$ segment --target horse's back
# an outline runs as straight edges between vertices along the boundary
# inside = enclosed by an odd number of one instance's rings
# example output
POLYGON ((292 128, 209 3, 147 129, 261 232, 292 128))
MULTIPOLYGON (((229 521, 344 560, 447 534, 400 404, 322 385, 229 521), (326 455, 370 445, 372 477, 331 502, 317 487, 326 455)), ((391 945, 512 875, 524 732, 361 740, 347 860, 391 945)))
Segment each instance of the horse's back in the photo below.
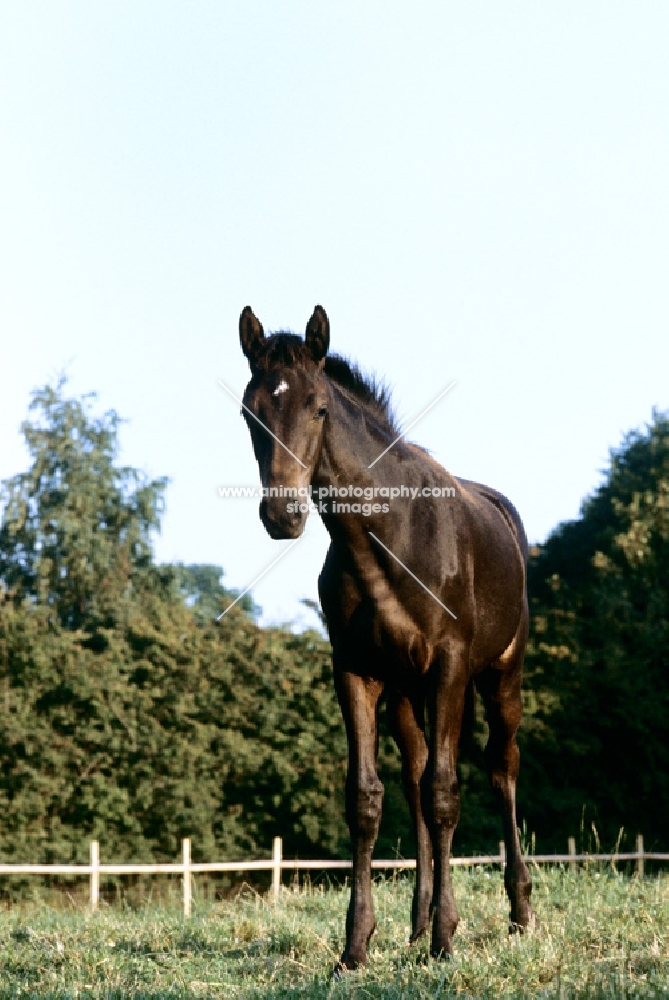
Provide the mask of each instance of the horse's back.
POLYGON ((508 525, 519 547, 523 562, 527 563, 528 553, 528 543, 525 530, 519 513, 511 501, 504 495, 498 491, 484 484, 457 477, 457 482, 465 492, 482 504, 489 504, 501 513, 508 525))

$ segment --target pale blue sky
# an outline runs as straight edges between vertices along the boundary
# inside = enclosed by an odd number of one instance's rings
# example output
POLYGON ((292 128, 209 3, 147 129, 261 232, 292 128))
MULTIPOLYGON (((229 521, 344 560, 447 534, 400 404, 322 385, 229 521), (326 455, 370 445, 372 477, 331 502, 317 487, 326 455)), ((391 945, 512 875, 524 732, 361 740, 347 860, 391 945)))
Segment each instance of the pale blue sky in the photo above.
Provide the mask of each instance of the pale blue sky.
MULTIPOLYGON (((561 520, 574 517, 624 433, 669 406, 669 6, 665 3, 315 3, 33 2, 0 5, 0 328, 3 346, 1 479, 27 466, 18 427, 27 412, 30 391, 67 369, 72 392, 98 391, 100 408, 115 408, 128 422, 122 430, 122 461, 171 478, 158 559, 222 563, 228 586, 243 588, 288 544, 269 540, 252 501, 218 499, 217 486, 258 482, 247 430, 217 378, 241 394, 248 374, 236 337, 239 312, 249 302, 266 327, 302 329, 318 301, 330 314, 333 348, 386 378, 407 424, 455 377, 457 385, 409 434, 451 470, 504 491, 522 512, 531 540, 540 541, 561 520)), ((298 599, 313 596, 328 538, 312 515, 304 539, 254 590, 266 620, 313 621, 298 599)))

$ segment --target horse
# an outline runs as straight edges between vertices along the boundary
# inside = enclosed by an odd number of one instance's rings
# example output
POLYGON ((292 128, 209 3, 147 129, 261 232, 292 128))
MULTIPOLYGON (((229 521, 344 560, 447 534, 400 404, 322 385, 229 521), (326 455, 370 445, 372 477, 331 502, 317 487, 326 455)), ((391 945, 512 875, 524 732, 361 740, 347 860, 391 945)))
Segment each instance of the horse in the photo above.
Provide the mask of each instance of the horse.
POLYGON ((332 646, 334 682, 347 734, 346 816, 352 844, 352 877, 344 948, 336 973, 366 965, 368 944, 376 927, 371 890, 371 859, 380 824, 384 788, 377 774, 378 716, 382 697, 386 702, 391 732, 401 754, 403 785, 413 821, 417 850, 410 942, 431 931, 430 955, 449 958, 458 918, 450 877, 450 850, 460 808, 456 763, 465 704, 475 685, 484 702, 489 731, 484 761, 501 810, 506 856, 504 882, 510 905, 510 930, 523 930, 534 918, 530 902, 532 882, 521 852, 515 806, 519 756, 516 734, 521 718, 521 680, 529 617, 526 589, 527 541, 519 515, 508 499, 489 487, 453 476, 423 449, 404 440, 393 420, 387 390, 329 349, 330 325, 325 309, 317 305, 302 337, 282 330, 267 336, 249 305, 239 316, 240 343, 252 373, 242 401, 262 484, 259 515, 272 539, 295 539, 301 535, 309 512, 317 509, 332 540, 319 579, 319 595, 332 646))

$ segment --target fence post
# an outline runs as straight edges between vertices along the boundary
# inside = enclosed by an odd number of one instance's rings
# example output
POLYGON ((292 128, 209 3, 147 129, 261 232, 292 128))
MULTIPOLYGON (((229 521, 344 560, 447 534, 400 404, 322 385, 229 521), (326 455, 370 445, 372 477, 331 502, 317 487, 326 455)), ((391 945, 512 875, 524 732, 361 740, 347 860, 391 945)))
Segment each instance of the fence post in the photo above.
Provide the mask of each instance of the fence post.
POLYGON ((282 850, 282 837, 274 837, 273 842, 273 846, 272 859, 273 863, 272 874, 272 899, 277 902, 281 887, 281 872, 282 850))
POLYGON ((92 912, 98 911, 99 905, 99 842, 96 840, 90 842, 90 907, 92 912))
POLYGON ((191 863, 191 843, 190 838, 184 838, 182 842, 183 883, 183 905, 184 917, 187 918, 191 916, 191 904, 192 894, 190 865, 191 863))
POLYGON ((505 844, 503 840, 499 842, 499 848, 500 862, 502 867, 504 867, 506 863, 506 857, 505 844))
POLYGON ((644 840, 642 834, 637 834, 636 843, 636 849, 638 856, 636 866, 637 875, 642 878, 644 877, 644 840))
MULTIPOLYGON (((574 837, 568 837, 568 851, 569 855, 575 858, 576 854, 576 846, 574 837)), ((576 872, 577 868, 576 861, 574 860, 569 860, 570 868, 572 872, 576 872)))

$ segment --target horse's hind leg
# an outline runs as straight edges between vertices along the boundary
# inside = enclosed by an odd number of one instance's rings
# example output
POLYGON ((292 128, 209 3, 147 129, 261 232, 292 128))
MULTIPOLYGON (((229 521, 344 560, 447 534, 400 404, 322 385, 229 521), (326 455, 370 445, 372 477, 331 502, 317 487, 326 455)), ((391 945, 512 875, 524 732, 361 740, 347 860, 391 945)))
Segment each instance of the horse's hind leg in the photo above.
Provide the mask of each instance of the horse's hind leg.
POLYGON ((520 642, 516 650, 512 649, 509 661, 505 662, 501 659, 486 669, 476 680, 477 687, 483 697, 489 729, 489 739, 485 751, 486 763, 492 787, 496 793, 501 808, 506 854, 506 865, 504 875, 505 886, 510 903, 511 930, 522 929, 528 925, 533 916, 530 901, 532 884, 529 872, 522 858, 516 818, 516 786, 519 769, 520 754, 516 740, 516 734, 522 715, 521 692, 522 664, 524 642, 520 642))
POLYGON ((456 640, 438 653, 426 678, 428 688, 427 703, 429 727, 429 759, 422 783, 423 801, 433 846, 434 870, 433 917, 431 943, 431 955, 445 957, 452 954, 452 937, 459 921, 450 878, 450 856, 453 834, 459 818, 460 802, 456 765, 466 688, 468 683, 469 647, 465 642, 456 640))
POLYGON ((431 842, 421 803, 421 783, 428 757, 428 750, 424 729, 424 707, 422 698, 413 701, 401 694, 393 693, 388 697, 388 714, 392 735, 402 755, 402 775, 405 794, 413 821, 417 847, 416 880, 412 904, 412 930, 410 942, 416 942, 429 928, 433 887, 431 842))

